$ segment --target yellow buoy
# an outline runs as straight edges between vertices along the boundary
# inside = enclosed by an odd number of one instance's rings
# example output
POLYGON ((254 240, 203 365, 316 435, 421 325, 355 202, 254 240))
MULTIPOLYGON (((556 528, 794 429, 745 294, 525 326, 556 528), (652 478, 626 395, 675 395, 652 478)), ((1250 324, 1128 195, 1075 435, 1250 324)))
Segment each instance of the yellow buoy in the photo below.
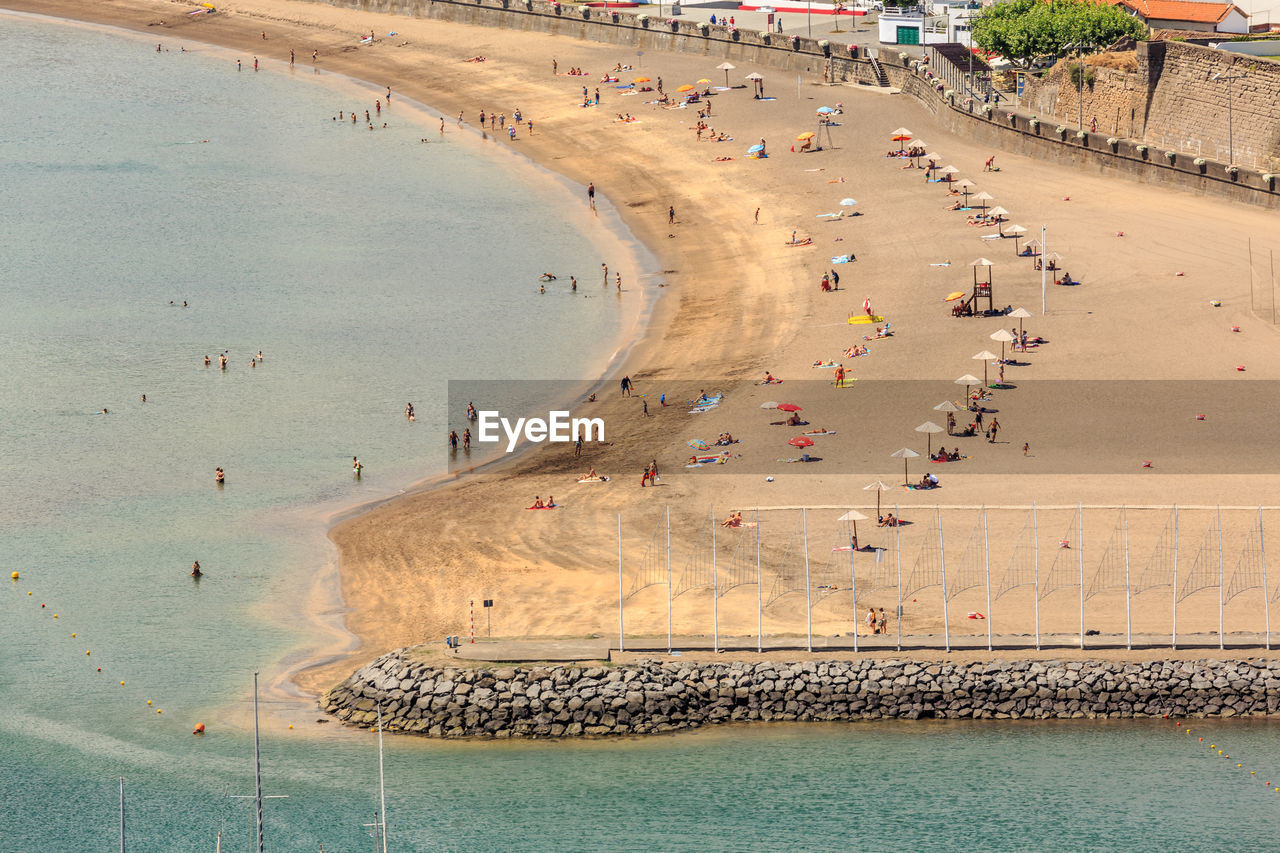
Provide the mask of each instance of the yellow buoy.
POLYGON ((157 713, 158 714, 162 714, 162 709, 156 709, 157 713))
POLYGON ((90 650, 86 650, 86 656, 91 655, 91 651, 90 650))
POLYGON ((121 680, 123 681, 120 681, 120 685, 123 686, 125 685, 125 681, 121 680))
POLYGON ((288 727, 291 731, 294 727, 293 724, 289 724, 288 727))
POLYGON ((1239 768, 1242 767, 1242 764, 1238 763, 1236 766, 1239 768))
POLYGON ((27 592, 28 596, 31 596, 32 594, 32 592, 30 591, 27 592))
POLYGON ((147 705, 150 706, 154 703, 151 702, 153 701, 148 699, 146 702, 147 705))
POLYGON ((59 615, 55 613, 53 617, 54 618, 56 619, 59 618, 59 615))
POLYGON ((20 577, 19 571, 12 571, 11 576, 12 580, 17 581, 20 577))
POLYGON ((74 631, 72 634, 73 639, 77 637, 77 635, 74 631))

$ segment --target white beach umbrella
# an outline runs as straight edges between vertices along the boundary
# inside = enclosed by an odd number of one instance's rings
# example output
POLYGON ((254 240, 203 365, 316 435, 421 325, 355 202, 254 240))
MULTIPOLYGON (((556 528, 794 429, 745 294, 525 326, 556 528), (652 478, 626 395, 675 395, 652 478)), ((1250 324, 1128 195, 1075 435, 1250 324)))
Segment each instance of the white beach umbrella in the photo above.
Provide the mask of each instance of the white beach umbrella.
POLYGON ((857 205, 857 201, 852 198, 845 198, 838 203, 842 206, 852 206, 857 205))
POLYGON ((932 422, 925 422, 915 428, 915 431, 925 433, 927 437, 927 455, 931 457, 931 440, 932 434, 944 432, 944 428, 932 422))
POLYGON ((762 80, 764 79, 763 75, 757 72, 753 72, 750 74, 746 75, 744 79, 755 81, 762 80))
POLYGON ((986 210, 986 202, 993 200, 994 197, 984 191, 973 195, 974 200, 982 201, 982 208, 985 213, 986 210))
POLYGON ((942 174, 951 175, 959 173, 959 169, 958 169, 952 165, 949 165, 939 170, 942 174))
POLYGON ((975 384, 979 384, 980 381, 977 377, 967 374, 955 380, 955 384, 960 384, 965 386, 965 394, 966 406, 970 398, 969 391, 971 386, 975 384))
POLYGON ((993 340, 1001 342, 1001 353, 1000 357, 1002 362, 1004 360, 1005 344, 1013 341, 1015 336, 1009 331, 1002 328, 988 336, 993 340))
POLYGON ((1008 237, 1012 236, 1015 240, 1015 254, 1019 254, 1018 241, 1027 230, 1025 227, 1018 224, 1015 224, 1006 229, 1001 228, 1000 232, 1004 237, 1008 237))
POLYGON ((900 127, 891 132, 891 136, 903 136, 912 137, 913 133, 909 130, 904 127, 900 127))
POLYGON ((845 521, 852 522, 853 531, 853 546, 856 547, 857 537, 857 532, 856 525, 858 520, 868 520, 869 517, 855 510, 851 510, 836 519, 839 521, 845 521))
POLYGON ((952 401, 948 400, 933 407, 935 411, 949 412, 952 413, 964 410, 952 401))
POLYGON ((724 62, 717 66, 717 69, 725 71, 725 87, 728 88, 729 86, 728 72, 737 68, 732 63, 724 62))
POLYGON ((988 375, 988 366, 989 362, 997 357, 995 354, 987 350, 981 352, 972 356, 972 360, 982 360, 984 367, 983 385, 987 385, 988 375))
POLYGON ((769 401, 762 403, 760 407, 763 409, 776 409, 779 405, 778 401, 769 401))
POLYGON ((880 499, 880 493, 891 490, 893 487, 879 480, 878 480, 863 487, 863 490, 874 490, 877 494, 877 516, 881 515, 880 508, 881 504, 880 499))
POLYGON ((908 448, 903 448, 890 454, 892 458, 901 458, 904 462, 904 485, 909 485, 908 462, 909 458, 918 458, 920 454, 908 448))
POLYGON ((1020 319, 1019 320, 1019 330, 1020 336, 1023 331, 1023 321, 1033 316, 1028 310, 1022 307, 1018 307, 1011 312, 1008 316, 1020 319))

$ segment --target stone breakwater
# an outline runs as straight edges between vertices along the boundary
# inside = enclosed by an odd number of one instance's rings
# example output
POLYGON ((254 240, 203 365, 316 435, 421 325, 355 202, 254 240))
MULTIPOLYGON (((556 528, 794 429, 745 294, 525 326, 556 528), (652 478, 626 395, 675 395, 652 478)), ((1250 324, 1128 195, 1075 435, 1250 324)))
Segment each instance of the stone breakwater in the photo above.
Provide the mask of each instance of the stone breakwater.
POLYGON ((440 668, 410 660, 402 650, 384 655, 356 672, 320 700, 323 708, 345 722, 365 728, 374 725, 381 704, 385 729, 441 737, 538 737, 627 735, 666 732, 725 722, 760 721, 834 721, 935 718, 964 719, 1184 717, 1262 715, 1280 713, 1280 661, 1163 661, 1129 662, 999 661, 963 663, 894 660, 810 661, 799 663, 648 663, 615 667, 560 666, 476 668, 440 668))

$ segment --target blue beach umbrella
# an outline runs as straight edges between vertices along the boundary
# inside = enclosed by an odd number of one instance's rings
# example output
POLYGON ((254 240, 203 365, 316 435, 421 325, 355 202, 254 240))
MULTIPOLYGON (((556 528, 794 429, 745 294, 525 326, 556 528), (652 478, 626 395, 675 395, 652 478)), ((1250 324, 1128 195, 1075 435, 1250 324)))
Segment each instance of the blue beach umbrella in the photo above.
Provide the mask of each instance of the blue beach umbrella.
POLYGON ((827 106, 822 106, 816 109, 817 114, 827 115, 835 113, 835 109, 831 107, 827 106))
POLYGON ((748 149, 747 153, 751 154, 756 153, 763 151, 765 146, 760 144, 756 144, 748 149))

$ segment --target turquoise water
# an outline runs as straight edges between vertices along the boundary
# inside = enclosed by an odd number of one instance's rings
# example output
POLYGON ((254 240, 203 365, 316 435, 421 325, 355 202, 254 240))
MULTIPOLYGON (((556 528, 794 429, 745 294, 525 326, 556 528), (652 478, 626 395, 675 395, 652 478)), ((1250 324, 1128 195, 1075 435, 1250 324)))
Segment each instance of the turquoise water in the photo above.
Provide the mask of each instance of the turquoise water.
MULTIPOLYGON (((459 133, 438 141, 431 118, 396 102, 375 132, 330 120, 337 111, 369 107, 382 90, 278 67, 235 72, 233 55, 190 46, 158 53, 147 39, 8 16, 0 20, 0 114, 7 117, 0 171, 0 354, 0 494, 0 571, 23 573, 0 592, 0 851, 99 851, 115 844, 117 777, 128 780, 130 850, 211 850, 221 829, 229 850, 250 848, 252 807, 224 796, 251 793, 251 738, 244 727, 253 670, 273 674, 316 641, 302 601, 330 566, 322 519, 345 506, 390 495, 444 467, 444 380, 454 377, 580 379, 599 373, 635 310, 608 296, 536 293, 538 272, 578 273, 583 282, 624 249, 581 221, 581 195, 459 133), (208 574, 197 586, 185 576, 194 558, 208 574), (359 482, 349 472, 353 454, 367 466, 359 482), (227 487, 213 487, 214 467, 227 469, 227 487), (401 416, 406 400, 419 408, 416 424, 401 416), (188 733, 197 719, 211 727, 201 740, 188 733)), ((1221 850, 1270 847, 1275 804, 1263 786, 1158 725, 921 725, 742 728, 623 743, 445 744, 389 738, 386 763, 392 850, 716 849, 1177 849, 1195 841, 1221 850)), ((375 805, 377 756, 371 737, 313 723, 318 714, 274 695, 264 708, 263 757, 267 807, 268 850, 364 850, 375 805)), ((1280 770, 1274 724, 1213 725, 1258 770, 1280 770)))

